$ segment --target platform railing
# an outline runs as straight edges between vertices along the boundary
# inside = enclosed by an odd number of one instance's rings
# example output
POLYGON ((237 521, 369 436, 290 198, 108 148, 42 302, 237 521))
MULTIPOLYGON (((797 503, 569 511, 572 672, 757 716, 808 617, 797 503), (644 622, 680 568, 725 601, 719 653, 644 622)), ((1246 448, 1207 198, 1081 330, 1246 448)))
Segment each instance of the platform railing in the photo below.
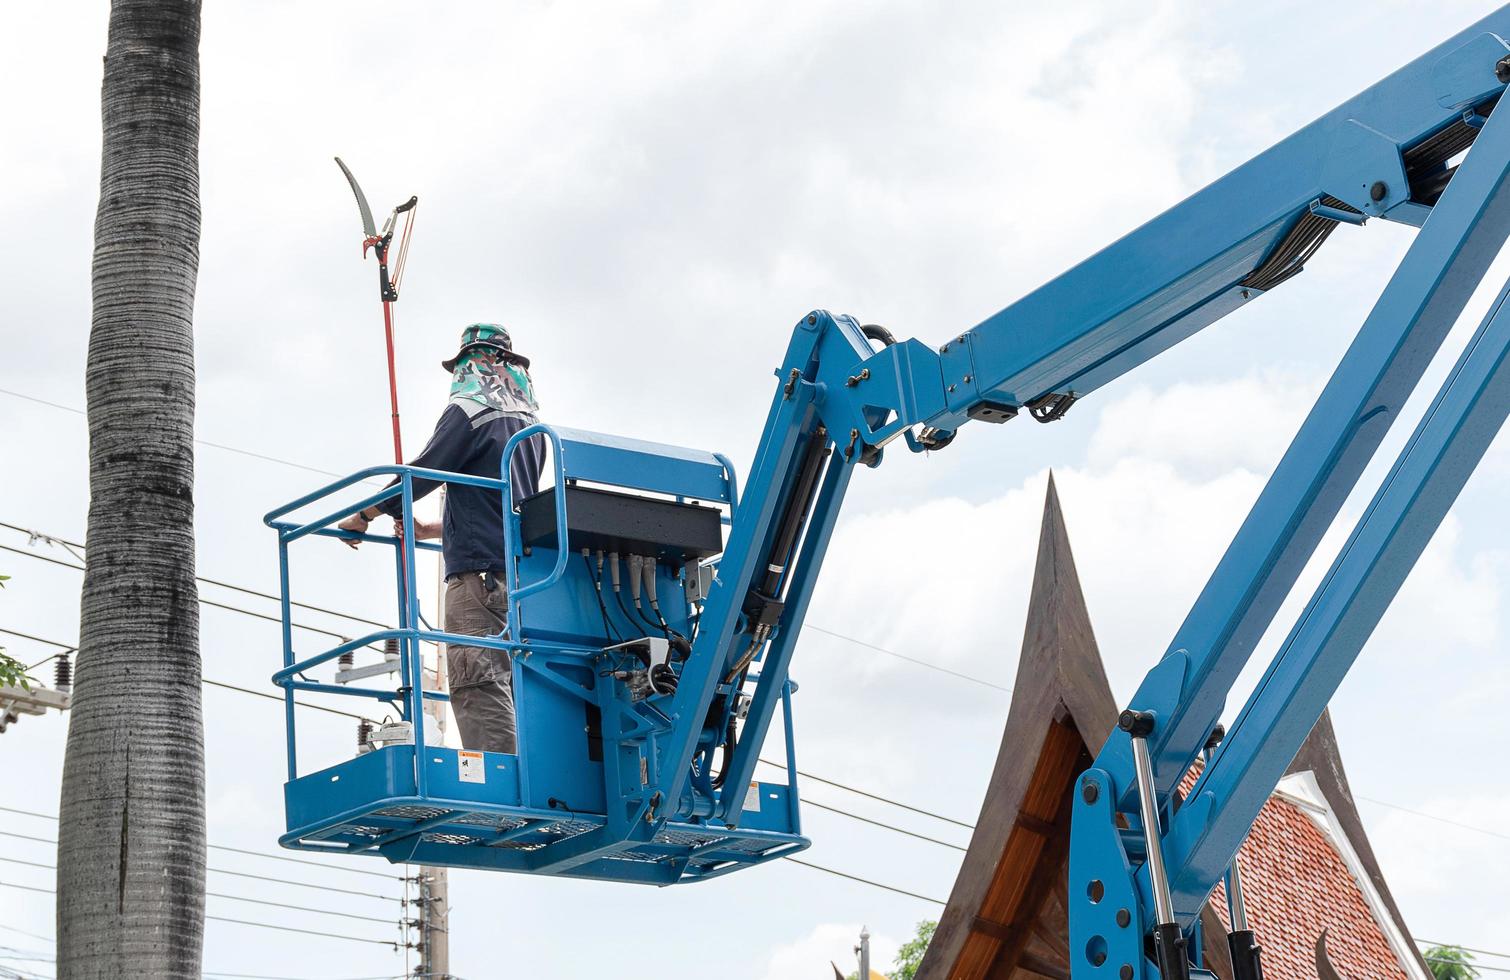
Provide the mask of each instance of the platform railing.
POLYGON ((297 737, 294 695, 300 691, 370 699, 395 706, 413 730, 416 790, 422 797, 426 792, 426 767, 418 763, 426 751, 422 706, 425 699, 448 701, 444 692, 423 690, 422 642, 467 644, 512 652, 521 646, 506 636, 472 636, 428 628, 421 617, 415 571, 417 550, 440 552, 440 544, 415 540, 413 512, 415 480, 506 491, 504 480, 392 464, 362 469, 266 514, 263 522, 278 533, 283 666, 271 679, 284 690, 288 775, 289 781, 298 778, 297 737), (304 537, 324 537, 393 547, 399 618, 397 627, 380 629, 309 656, 295 659, 290 582, 290 545, 304 537), (354 650, 394 638, 400 643, 399 684, 394 690, 331 684, 308 679, 303 674, 354 650), (349 516, 397 497, 402 501, 395 534, 387 535, 340 530, 336 525, 349 516), (394 478, 393 484, 312 520, 293 520, 291 516, 359 483, 384 476, 394 478))
MULTIPOLYGON (((551 444, 555 487, 564 488, 575 475, 567 470, 568 447, 576 448, 581 434, 536 423, 514 433, 505 448, 499 478, 483 477, 395 464, 370 467, 341 478, 268 513, 263 522, 278 533, 283 665, 271 678, 284 691, 288 780, 299 778, 295 697, 299 691, 367 699, 394 706, 413 731, 413 781, 419 797, 427 796, 427 767, 420 763, 426 753, 423 700, 447 701, 447 693, 423 690, 422 643, 457 644, 501 650, 513 655, 531 648, 520 627, 520 600, 562 581, 572 552, 562 546, 552 571, 543 578, 522 585, 513 561, 506 565, 505 585, 508 602, 507 630, 493 637, 458 634, 430 628, 421 616, 415 570, 417 551, 440 552, 441 544, 415 539, 413 510, 415 481, 478 487, 496 491, 504 501, 513 501, 509 465, 515 450, 525 439, 542 434, 551 444), (294 648, 290 578, 290 545, 309 536, 393 547, 399 625, 380 629, 297 660, 294 648), (400 643, 399 682, 395 689, 334 684, 309 679, 305 674, 347 653, 391 639, 400 643), (394 535, 344 531, 335 525, 354 514, 396 498, 401 502, 394 535), (393 483, 310 521, 301 519, 299 513, 361 483, 386 477, 393 483)), ((643 466, 606 466, 602 454, 619 448, 601 441, 590 448, 599 455, 584 476, 593 481, 667 492, 655 479, 647 479, 643 466)), ((796 685, 783 684, 782 704, 785 721, 787 777, 793 827, 798 827, 796 762, 791 727, 791 694, 796 685)), ((716 465, 721 486, 701 496, 727 505, 731 518, 738 504, 734 466, 722 455, 708 454, 716 465)), ((504 508, 505 550, 511 555, 520 552, 521 514, 512 503, 504 508)), ((567 541, 566 493, 557 492, 553 514, 557 541, 567 541)), ((521 777, 524 773, 524 732, 519 735, 521 777)), ((547 644, 566 652, 573 644, 547 644)), ((632 464, 636 449, 622 453, 632 464)))

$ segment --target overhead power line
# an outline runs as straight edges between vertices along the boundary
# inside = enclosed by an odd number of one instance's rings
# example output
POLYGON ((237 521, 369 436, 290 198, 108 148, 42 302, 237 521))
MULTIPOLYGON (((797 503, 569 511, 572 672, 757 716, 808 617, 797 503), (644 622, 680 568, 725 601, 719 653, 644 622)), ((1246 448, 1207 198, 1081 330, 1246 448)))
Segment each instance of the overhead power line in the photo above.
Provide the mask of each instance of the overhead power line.
MULTIPOLYGON (((195 438, 196 444, 306 471, 338 478, 347 475, 305 464, 221 443, 195 438)), ((0 389, 1 394, 82 416, 87 413, 82 409, 8 389, 0 389)))
POLYGON ((900 653, 854 637, 811 624, 804 624, 803 629, 843 640, 862 647, 947 675, 1010 694, 1014 689, 994 682, 900 653))
MULTIPOLYGON (((62 546, 76 559, 83 562, 83 557, 72 549, 84 549, 85 545, 76 541, 41 533, 34 530, 0 520, 0 527, 26 535, 31 540, 37 540, 62 546)), ((390 624, 365 617, 291 599, 290 605, 296 607, 386 629, 393 628, 390 624)), ((275 602, 281 602, 281 596, 202 575, 195 575, 196 581, 275 602)))
MULTIPOLYGON (((278 695, 207 678, 200 678, 203 684, 247 694, 282 703, 284 699, 278 695)), ((61 651, 74 651, 78 647, 7 628, 0 627, 0 633, 18 637, 57 648, 61 651)), ((297 706, 359 720, 365 720, 362 715, 296 699, 297 706)), ((50 657, 26 668, 30 670, 46 662, 50 657)))
POLYGON ((1433 947, 1451 947, 1471 953, 1499 958, 1510 959, 1510 953, 1493 951, 1463 946, 1459 944, 1442 942, 1420 938, 1416 938, 1417 945, 1433 947))
MULTIPOLYGON (((900 653, 840 632, 805 623, 802 630, 817 632, 928 669, 1010 694, 1013 688, 900 653)), ((82 543, 0 520, 0 527, 27 535, 29 540, 56 544, 66 549, 84 549, 82 543)), ((292 606, 386 629, 396 628, 390 624, 323 606, 290 600, 292 606)), ((281 603, 281 596, 264 591, 196 574, 196 581, 281 603)), ((82 571, 84 567, 0 544, 4 549, 82 571)), ((281 623, 281 618, 200 599, 205 603, 281 623)), ((340 635, 295 623, 302 628, 335 636, 340 635)), ((79 554, 70 550, 70 554, 77 558, 79 554)))
POLYGON ((838 870, 809 862, 793 857, 784 857, 786 861, 862 884, 942 906, 948 904, 941 900, 838 870))
MULTIPOLYGON (((26 557, 82 572, 86 571, 85 566, 40 554, 32 550, 0 544, 0 550, 14 553, 26 557)), ((281 625, 283 621, 281 617, 223 603, 201 596, 197 598, 200 604, 239 613, 281 625)), ((351 638, 338 632, 291 620, 290 625, 295 628, 313 632, 344 641, 351 638)))
MULTIPOLYGON (((1510 973, 1510 968, 1485 965, 1475 963, 1471 965, 1470 969, 1477 971, 1487 971, 1499 973, 1510 973)), ((1439 957, 1425 956, 1423 953, 1423 958, 1429 963, 1458 964, 1458 960, 1439 957)))
MULTIPOLYGON (((963 852, 964 847, 829 805, 806 799, 808 805, 901 834, 963 852)), ((866 796, 882 802, 925 815, 959 824, 968 828, 970 825, 908 806, 905 804, 811 775, 799 770, 800 776, 866 796)), ((220 682, 204 679, 203 683, 212 684, 241 693, 257 696, 280 703, 284 700, 276 695, 220 682)), ((316 705, 297 702, 304 706, 356 718, 360 716, 316 705)), ((16 633, 37 642, 66 647, 62 642, 29 635, 16 633)), ((28 811, 12 811, 50 819, 55 819, 47 815, 28 811)), ((761 759, 763 763, 785 769, 778 763, 761 759)), ((0 812, 9 809, 0 805, 0 812)), ((12 632, 1 628, 0 632, 12 632)))
MULTIPOLYGON (((281 931, 311 935, 354 942, 371 943, 399 948, 400 943, 395 940, 384 940, 311 930, 271 923, 260 922, 213 915, 205 915, 208 920, 253 926, 281 931)), ((16 889, 56 896, 56 890, 4 881, 0 881, 0 887, 16 889)))
MULTIPOLYGON (((211 849, 218 850, 291 863, 301 864, 340 872, 370 876, 390 881, 404 881, 402 876, 394 875, 297 858, 290 856, 230 846, 221 844, 210 843, 206 845, 211 849)), ((57 822, 57 815, 8 807, 0 806, 0 812, 12 813, 57 822)), ((56 840, 36 837, 0 830, 0 836, 8 836, 42 843, 57 844, 56 840)))
MULTIPOLYGON (((814 775, 799 768, 796 773, 801 777, 880 802, 886 803, 904 810, 969 829, 974 830, 976 825, 931 811, 909 805, 891 798, 872 793, 849 785, 814 775)), ((760 757, 759 762, 784 771, 788 770, 784 764, 760 757)))
POLYGON ((1446 824, 1504 840, 1510 840, 1510 835, 1505 834, 1413 809, 1358 794, 1357 799, 1419 817, 1440 822, 1446 824))
MULTIPOLYGON (((902 802, 894 798, 878 794, 844 783, 826 778, 799 768, 797 772, 800 777, 923 816, 974 831, 975 824, 902 802)), ((1410 814, 1422 818, 1458 827, 1501 839, 1510 840, 1509 835, 1390 803, 1358 794, 1355 798, 1410 814)), ((956 849, 958 845, 947 844, 922 835, 884 824, 838 808, 813 803, 813 805, 859 820, 956 849)), ((203 683, 263 698, 281 703, 283 699, 276 695, 205 678, 203 683)), ((0 627, 1 632, 64 649, 73 650, 76 646, 0 627)), ((357 719, 363 716, 320 705, 303 702, 295 702, 301 706, 357 719)), ((759 762, 786 772, 786 765, 760 756, 759 762)), ((15 529, 15 525, 0 522, 0 526, 15 529)), ((236 607, 226 607, 236 611, 243 611, 236 607)), ((296 860, 289 858, 281 858, 285 860, 296 860)))
MULTIPOLYGON (((888 649, 861 639, 808 623, 804 629, 839 639, 930 670, 1010 694, 1013 688, 888 649)), ((798 776, 924 816, 974 831, 974 824, 917 807, 797 769, 798 776)), ((808 805, 894 832, 959 851, 966 851, 963 847, 828 805, 806 800, 808 805)), ((793 863, 896 893, 941 905, 947 904, 939 900, 812 863, 788 857, 793 863)), ((1364 796, 1358 796, 1363 800, 1421 817, 1504 839, 1510 836, 1364 796)), ((378 621, 328 608, 291 600, 289 605, 383 628, 393 628, 378 621)), ((68 548, 84 548, 81 544, 1 521, 0 527, 26 534, 34 540, 43 540, 68 548)), ((263 591, 197 575, 197 581, 273 601, 281 601, 280 597, 263 591)), ((336 476, 344 475, 196 439, 203 444, 258 458, 336 476)), ((205 604, 281 624, 283 619, 240 607, 201 599, 205 604)), ((1 549, 82 571, 84 567, 0 544, 1 549)), ((277 701, 283 700, 277 696, 220 682, 204 680, 208 684, 277 701)), ((71 411, 76 410, 0 388, 0 394, 8 394, 71 411)), ((1 631, 69 649, 77 648, 7 630, 1 631)), ((345 639, 339 633, 294 623, 296 627, 345 639)), ((316 705, 303 705, 356 718, 360 716, 316 705)), ((761 757, 760 762, 785 771, 787 766, 761 757)), ((298 860, 274 855, 258 855, 285 860, 298 860)), ((306 861, 298 862, 323 867, 329 866, 306 861)))
POLYGON ((965 852, 967 848, 945 841, 872 819, 808 799, 803 799, 803 805, 839 814, 864 823, 958 851, 965 852))
MULTIPOLYGON (((238 901, 304 912, 342 917, 388 925, 394 924, 394 920, 332 910, 302 906, 244 896, 206 891, 207 896, 233 901, 238 901)), ((57 865, 5 857, 0 857, 0 862, 8 863, 55 871, 57 865)), ((217 873, 220 869, 206 869, 217 873)), ((278 881, 278 879, 262 879, 269 881, 278 881)))

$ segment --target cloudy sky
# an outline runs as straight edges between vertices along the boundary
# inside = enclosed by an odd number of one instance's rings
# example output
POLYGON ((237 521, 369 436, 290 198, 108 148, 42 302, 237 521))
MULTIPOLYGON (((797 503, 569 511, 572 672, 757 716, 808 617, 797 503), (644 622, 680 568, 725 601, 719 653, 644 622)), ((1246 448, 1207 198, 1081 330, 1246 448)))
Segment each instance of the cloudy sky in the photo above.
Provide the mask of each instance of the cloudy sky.
MULTIPOLYGON (((275 549, 260 514, 324 482, 317 470, 347 472, 388 458, 381 327, 351 199, 331 155, 350 162, 379 209, 417 192, 422 202, 401 312, 399 355, 406 444, 421 445, 446 394, 440 359, 467 321, 503 320, 530 356, 548 421, 724 451, 747 466, 792 323, 815 306, 847 312, 935 344, 973 324, 1491 10, 1484 0, 1380 0, 1312 3, 843 3, 254 3, 208 8, 203 42, 203 244, 198 300, 198 533, 200 574, 264 590, 275 586, 275 549)), ((1340 229, 1303 276, 1082 403, 1060 424, 969 428, 945 454, 896 454, 856 479, 797 657, 799 758, 807 771, 967 821, 975 818, 1008 706, 1047 471, 1055 470, 1091 612, 1117 697, 1126 698, 1172 634, 1406 245, 1411 229, 1376 222, 1340 229), (873 650, 877 646, 989 682, 968 681, 873 650)), ((1362 816, 1415 934, 1476 947, 1503 948, 1510 915, 1498 883, 1510 876, 1509 787, 1485 762, 1510 736, 1503 489, 1510 451, 1499 441, 1332 704, 1362 816)), ((0 521, 81 540, 87 500, 83 381, 105 4, 70 2, 13 9, 0 63, 8 115, 0 162, 7 186, 0 250, 0 521)), ((934 905, 783 862, 694 887, 653 890, 470 872, 453 873, 452 968, 460 975, 547 977, 721 974, 739 980, 822 977, 868 922, 882 963, 934 905)), ((282 716, 273 703, 214 687, 205 690, 211 843, 270 852, 282 827, 282 716)), ((285 977, 396 976, 405 962, 377 945, 211 921, 206 970, 285 977)), ((812 861, 926 896, 947 897, 960 852, 808 808, 812 861)), ((78 573, 1 551, 0 626, 70 642, 77 638, 78 573)), ((56 814, 64 723, 29 717, 0 737, 6 806, 56 814)), ((304 600, 374 617, 390 616, 380 556, 313 546, 295 581, 304 600)), ((274 624, 207 607, 202 631, 207 678, 263 689, 280 656, 274 624)), ((48 895, 0 886, 0 945, 42 957, 13 964, 48 975, 53 921, 48 895)), ((214 873, 211 891, 389 920, 394 903, 214 873)), ((216 849, 211 867, 338 887, 397 889, 347 869, 387 870, 355 860, 314 869, 216 849)), ((210 898, 209 914, 366 938, 392 938, 389 925, 210 898)), ((813 783, 808 798, 963 845, 962 829, 813 783)), ((348 721, 306 711, 306 746, 337 759, 352 741, 348 721)), ((0 835, 0 859, 53 862, 48 845, 0 835)), ((51 871, 0 861, 0 882, 51 889, 51 871)), ((7 812, 0 829, 52 839, 56 824, 7 812)), ((1302 584, 1301 601, 1347 530, 1340 526, 1302 584)), ((268 604, 205 586, 204 597, 268 611, 268 604)), ((48 648, 7 637, 16 655, 41 660, 48 648)), ((1298 606, 1294 601, 1263 649, 1272 652, 1298 606)), ((1343 515, 1348 527, 1372 491, 1366 484, 1343 515)), ((0 545, 28 548, 26 536, 0 529, 0 545)))

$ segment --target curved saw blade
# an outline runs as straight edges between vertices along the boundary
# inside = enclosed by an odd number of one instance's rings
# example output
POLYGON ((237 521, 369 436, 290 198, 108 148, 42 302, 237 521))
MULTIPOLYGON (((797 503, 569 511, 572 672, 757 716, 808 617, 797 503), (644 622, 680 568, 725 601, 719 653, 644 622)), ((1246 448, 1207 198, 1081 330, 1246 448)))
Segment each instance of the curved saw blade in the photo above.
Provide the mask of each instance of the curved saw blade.
POLYGON ((355 177, 350 170, 338 156, 335 160, 348 181, 357 201, 363 225, 364 234, 369 238, 377 237, 376 227, 369 204, 355 177))

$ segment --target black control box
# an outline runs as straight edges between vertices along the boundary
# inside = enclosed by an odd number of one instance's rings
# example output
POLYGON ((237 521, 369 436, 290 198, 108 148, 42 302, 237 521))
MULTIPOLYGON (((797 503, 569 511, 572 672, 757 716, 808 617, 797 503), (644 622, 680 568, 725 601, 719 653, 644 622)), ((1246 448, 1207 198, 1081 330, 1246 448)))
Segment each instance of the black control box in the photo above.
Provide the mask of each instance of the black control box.
MULTIPOLYGON (((574 551, 585 549, 629 555, 654 556, 657 560, 678 565, 691 560, 711 557, 723 551, 721 512, 713 507, 568 484, 565 488, 569 547, 574 551)), ((555 488, 548 488, 520 502, 522 539, 525 545, 557 548, 555 520, 555 488)))

